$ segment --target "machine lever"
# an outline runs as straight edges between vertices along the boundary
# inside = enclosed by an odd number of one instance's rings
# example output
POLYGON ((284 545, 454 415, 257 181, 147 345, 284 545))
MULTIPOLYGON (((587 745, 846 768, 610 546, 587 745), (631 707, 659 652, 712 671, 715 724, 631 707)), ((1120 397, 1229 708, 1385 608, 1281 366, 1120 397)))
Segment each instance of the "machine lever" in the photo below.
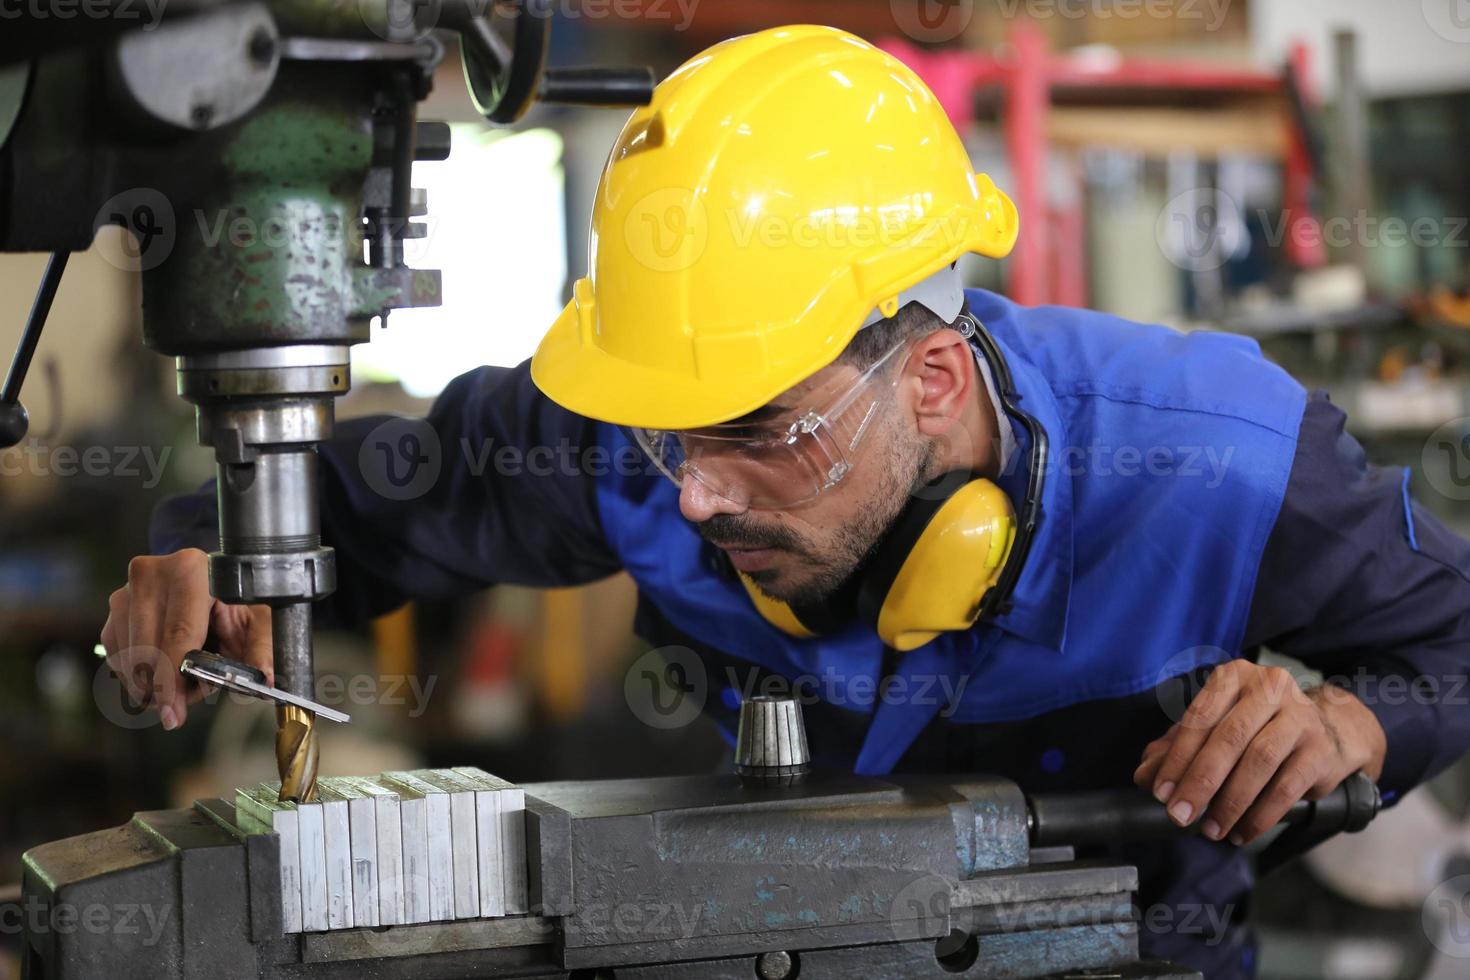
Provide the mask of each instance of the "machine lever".
MULTIPOLYGON (((1172 821, 1163 805, 1145 790, 1131 787, 1127 789, 1080 793, 1039 794, 1029 797, 1032 846, 1041 847, 1064 845, 1080 846, 1167 838, 1197 833, 1197 826, 1181 828, 1172 821)), ((1355 773, 1321 801, 1302 800, 1293 806, 1281 822, 1290 828, 1265 850, 1260 861, 1262 874, 1337 833, 1362 831, 1378 814, 1382 803, 1377 785, 1363 773, 1355 773)))
POLYGON ((65 251, 53 252, 49 260, 0 394, 0 449, 17 446, 26 436, 29 426, 28 413, 19 400, 22 387, 65 269, 70 253, 65 251))
POLYGON ((567 68, 548 68, 543 72, 538 98, 546 103, 614 107, 634 107, 647 105, 652 99, 656 81, 652 68, 571 67, 567 68))

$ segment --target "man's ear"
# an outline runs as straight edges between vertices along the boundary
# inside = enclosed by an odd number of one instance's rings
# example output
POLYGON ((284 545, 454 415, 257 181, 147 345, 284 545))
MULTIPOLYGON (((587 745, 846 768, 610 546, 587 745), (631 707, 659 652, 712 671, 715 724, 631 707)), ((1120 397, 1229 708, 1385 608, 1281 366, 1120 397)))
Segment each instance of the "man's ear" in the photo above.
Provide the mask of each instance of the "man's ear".
POLYGON ((913 406, 920 434, 932 438, 945 436, 961 418, 969 401, 974 399, 978 380, 975 358, 969 343, 958 331, 946 327, 917 342, 904 369, 918 381, 919 392, 913 406))

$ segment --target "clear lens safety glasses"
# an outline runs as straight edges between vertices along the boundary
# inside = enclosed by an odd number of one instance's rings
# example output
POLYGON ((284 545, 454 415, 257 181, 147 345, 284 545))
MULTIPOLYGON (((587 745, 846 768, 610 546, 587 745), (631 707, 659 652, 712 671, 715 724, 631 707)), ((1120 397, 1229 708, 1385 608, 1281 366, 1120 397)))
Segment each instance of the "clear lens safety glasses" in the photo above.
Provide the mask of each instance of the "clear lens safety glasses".
POLYGON ((841 482, 854 467, 859 449, 897 384, 899 372, 887 378, 883 373, 911 343, 906 340, 892 348, 862 374, 835 392, 819 392, 806 397, 823 400, 821 408, 765 408, 742 420, 690 430, 632 429, 635 439, 663 474, 680 486, 689 478, 721 497, 753 509, 787 509, 806 503, 841 482))

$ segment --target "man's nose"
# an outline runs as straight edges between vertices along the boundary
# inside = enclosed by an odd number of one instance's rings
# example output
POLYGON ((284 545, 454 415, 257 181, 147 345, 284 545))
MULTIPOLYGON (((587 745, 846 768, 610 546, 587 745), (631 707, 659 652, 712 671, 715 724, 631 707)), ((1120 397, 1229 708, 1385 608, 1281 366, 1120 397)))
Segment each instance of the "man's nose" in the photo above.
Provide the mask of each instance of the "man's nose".
POLYGON ((728 497, 715 491, 697 479, 686 474, 681 483, 679 504, 682 516, 692 523, 701 523, 718 514, 729 514, 736 515, 745 513, 748 509, 747 504, 729 498, 738 495, 733 493, 728 497))

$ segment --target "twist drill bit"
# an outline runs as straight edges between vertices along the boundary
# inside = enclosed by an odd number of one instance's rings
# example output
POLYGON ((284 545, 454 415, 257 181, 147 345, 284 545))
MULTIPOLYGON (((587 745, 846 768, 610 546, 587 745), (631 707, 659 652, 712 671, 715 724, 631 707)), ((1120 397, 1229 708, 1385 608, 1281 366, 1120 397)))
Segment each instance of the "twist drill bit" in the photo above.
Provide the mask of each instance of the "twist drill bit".
POLYGON ((282 706, 277 709, 278 729, 276 739, 276 753, 280 778, 279 799, 283 802, 309 803, 314 800, 316 793, 318 758, 318 742, 314 716, 306 710, 293 706, 282 706))

